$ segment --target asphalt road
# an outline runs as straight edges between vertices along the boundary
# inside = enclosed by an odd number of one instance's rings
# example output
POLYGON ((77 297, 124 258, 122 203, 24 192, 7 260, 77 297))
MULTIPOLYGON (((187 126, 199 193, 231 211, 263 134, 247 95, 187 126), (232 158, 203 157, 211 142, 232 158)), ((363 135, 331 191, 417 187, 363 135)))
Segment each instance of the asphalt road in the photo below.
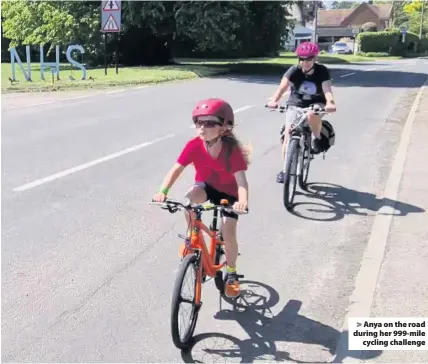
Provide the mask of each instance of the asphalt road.
MULTIPOLYGON (((336 128, 336 144, 323 160, 319 157, 312 163, 310 175, 312 194, 298 194, 294 214, 287 212, 281 202, 282 186, 274 181, 281 166, 279 136, 282 114, 267 112, 263 106, 276 88, 279 78, 221 78, 163 85, 20 108, 3 106, 2 119, 2 362, 121 362, 244 361, 270 360, 304 362, 340 361, 335 352, 360 263, 380 201, 375 198, 384 188, 408 111, 428 72, 427 60, 407 60, 394 62, 332 66, 338 112, 328 118, 336 128), (250 141, 255 149, 249 173, 251 213, 240 220, 239 237, 240 246, 239 271, 246 276, 242 286, 254 292, 246 301, 264 302, 263 309, 237 312, 220 300, 211 281, 204 286, 203 306, 196 329, 199 340, 191 354, 182 355, 171 343, 169 328, 170 300, 178 259, 178 233, 183 233, 184 221, 182 214, 173 215, 147 204, 186 141, 194 135, 190 117, 191 108, 198 99, 211 96, 227 98, 238 113, 237 134, 244 143, 250 141)), ((171 191, 171 197, 180 198, 192 181, 193 172, 190 168, 171 191)), ((417 206, 404 206, 407 214, 421 212, 417 206)))

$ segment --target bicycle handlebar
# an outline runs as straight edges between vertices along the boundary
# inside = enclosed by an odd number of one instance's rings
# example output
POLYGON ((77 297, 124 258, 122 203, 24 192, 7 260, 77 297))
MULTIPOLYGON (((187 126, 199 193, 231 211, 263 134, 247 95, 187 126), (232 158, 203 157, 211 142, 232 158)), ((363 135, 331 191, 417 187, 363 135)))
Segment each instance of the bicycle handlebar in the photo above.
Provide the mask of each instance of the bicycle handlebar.
MULTIPOLYGON (((302 108, 298 107, 298 109, 304 112, 313 111, 317 115, 324 114, 328 114, 328 112, 326 112, 325 108, 319 107, 319 106, 315 104, 308 107, 304 108, 302 108)), ((274 108, 270 107, 266 104, 265 107, 270 109, 270 111, 277 111, 283 114, 286 108, 285 106, 278 106, 274 108)))
POLYGON ((160 206, 161 208, 166 209, 171 213, 175 213, 179 210, 193 210, 194 212, 205 211, 203 212, 214 210, 221 211, 221 210, 237 214, 248 214, 248 208, 245 212, 236 210, 230 207, 230 206, 225 199, 220 202, 225 204, 218 205, 208 202, 200 204, 193 204, 188 201, 182 202, 175 200, 171 199, 167 199, 163 202, 156 202, 152 201, 148 204, 160 206))

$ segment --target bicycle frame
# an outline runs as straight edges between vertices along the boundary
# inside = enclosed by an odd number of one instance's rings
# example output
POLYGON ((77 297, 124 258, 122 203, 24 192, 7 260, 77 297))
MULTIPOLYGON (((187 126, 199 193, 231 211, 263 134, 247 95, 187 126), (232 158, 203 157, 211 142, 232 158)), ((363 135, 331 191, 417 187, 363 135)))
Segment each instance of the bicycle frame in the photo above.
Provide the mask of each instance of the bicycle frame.
POLYGON ((221 199, 219 207, 213 204, 187 204, 187 206, 177 201, 171 200, 167 200, 163 203, 150 203, 163 206, 172 213, 184 208, 187 212, 190 209, 194 211, 196 215, 191 227, 192 230, 189 244, 185 246, 183 251, 180 255, 183 257, 190 254, 195 254, 200 263, 197 267, 195 294, 195 304, 201 306, 202 275, 207 275, 211 277, 215 277, 217 272, 221 270, 226 265, 226 261, 220 264, 215 264, 216 250, 219 245, 224 245, 221 235, 218 234, 219 229, 217 228, 218 214, 219 210, 224 210, 238 213, 242 212, 234 211, 231 207, 227 207, 229 201, 221 199), (211 226, 208 228, 202 221, 202 213, 210 210, 214 210, 214 214, 211 226), (203 235, 201 231, 205 231, 210 236, 210 247, 209 251, 203 235))
MULTIPOLYGON (((289 141, 292 139, 299 139, 299 155, 297 165, 297 176, 301 175, 301 169, 302 171, 301 165, 303 161, 303 154, 305 150, 305 140, 308 139, 310 144, 311 129, 307 123, 307 114, 303 111, 299 111, 303 114, 299 116, 299 122, 293 126, 290 132, 290 136, 289 141)), ((310 159, 312 156, 310 145, 308 146, 310 159)), ((287 156, 289 143, 287 143, 287 148, 285 157, 287 156)))
POLYGON ((195 295, 195 305, 201 305, 202 287, 203 281, 202 283, 203 272, 210 277, 214 277, 218 271, 222 269, 226 265, 226 261, 218 265, 214 264, 216 248, 218 244, 223 245, 225 244, 218 238, 217 219, 218 210, 214 210, 214 215, 211 227, 209 229, 202 221, 202 212, 200 211, 196 212, 196 218, 193 224, 190 242, 189 246, 185 248, 183 256, 196 253, 199 256, 201 264, 198 268, 196 276, 195 295), (204 231, 209 235, 210 243, 210 249, 208 250, 202 231, 204 231))
POLYGON ((202 211, 196 212, 196 218, 193 224, 190 242, 189 246, 184 249, 189 251, 185 255, 189 254, 195 251, 199 251, 201 258, 202 267, 204 271, 208 276, 213 277, 215 276, 217 271, 223 268, 226 262, 218 265, 214 265, 215 253, 217 245, 224 245, 224 242, 219 238, 217 226, 218 214, 218 210, 214 210, 214 215, 211 227, 209 229, 202 221, 202 211), (208 250, 202 231, 205 231, 209 236, 210 242, 208 250))

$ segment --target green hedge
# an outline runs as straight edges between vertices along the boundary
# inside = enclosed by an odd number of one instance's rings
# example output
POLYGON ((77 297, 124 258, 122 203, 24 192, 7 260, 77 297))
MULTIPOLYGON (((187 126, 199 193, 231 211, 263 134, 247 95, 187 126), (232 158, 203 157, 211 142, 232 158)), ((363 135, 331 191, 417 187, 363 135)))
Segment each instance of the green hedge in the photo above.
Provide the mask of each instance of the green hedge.
POLYGON ((404 55, 408 52, 414 51, 416 46, 419 42, 419 38, 416 34, 409 32, 406 35, 405 42, 402 44, 402 36, 399 30, 395 30, 391 31, 369 32, 360 33, 357 38, 360 45, 360 51, 366 53, 374 52, 379 53, 387 53, 391 55, 404 55))
POLYGON ((389 57, 390 55, 389 53, 385 52, 357 52, 356 56, 373 57, 389 57))
POLYGON ((427 53, 428 51, 428 39, 426 38, 425 38, 421 40, 418 46, 418 52, 423 53, 427 53))

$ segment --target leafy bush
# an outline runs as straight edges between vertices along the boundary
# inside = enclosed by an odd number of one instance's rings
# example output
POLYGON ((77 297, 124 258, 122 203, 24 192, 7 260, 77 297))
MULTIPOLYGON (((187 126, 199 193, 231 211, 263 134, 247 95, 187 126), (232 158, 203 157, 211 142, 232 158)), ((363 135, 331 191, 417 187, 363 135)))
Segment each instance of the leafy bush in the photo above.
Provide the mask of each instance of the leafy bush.
POLYGON ((409 51, 413 51, 420 40, 416 34, 409 32, 406 35, 404 44, 402 41, 402 34, 397 30, 392 31, 368 32, 360 33, 357 38, 360 45, 360 51, 368 53, 372 52, 381 53, 387 53, 390 55, 405 55, 409 51))
POLYGON ((367 57, 386 57, 390 56, 390 54, 386 52, 357 52, 357 55, 367 57))
POLYGON ((364 32, 376 32, 377 30, 377 25, 373 22, 368 22, 364 24, 363 24, 361 28, 363 31, 364 32))

